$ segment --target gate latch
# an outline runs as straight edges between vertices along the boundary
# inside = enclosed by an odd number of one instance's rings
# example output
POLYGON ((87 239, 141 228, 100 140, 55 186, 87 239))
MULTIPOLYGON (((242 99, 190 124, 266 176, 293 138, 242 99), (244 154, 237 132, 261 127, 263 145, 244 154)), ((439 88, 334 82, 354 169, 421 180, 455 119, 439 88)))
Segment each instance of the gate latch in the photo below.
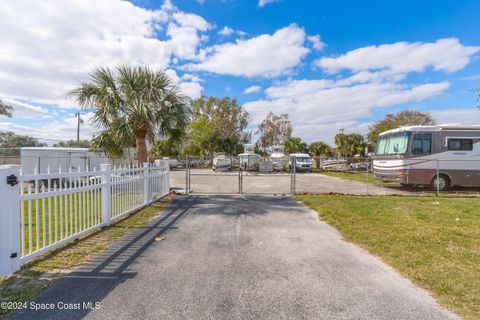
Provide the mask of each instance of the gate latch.
POLYGON ((17 258, 17 253, 15 252, 16 253, 12 253, 10 256, 11 259, 17 258))
POLYGON ((8 185, 13 186, 17 185, 18 183, 18 179, 16 175, 12 174, 6 177, 7 183, 8 185))

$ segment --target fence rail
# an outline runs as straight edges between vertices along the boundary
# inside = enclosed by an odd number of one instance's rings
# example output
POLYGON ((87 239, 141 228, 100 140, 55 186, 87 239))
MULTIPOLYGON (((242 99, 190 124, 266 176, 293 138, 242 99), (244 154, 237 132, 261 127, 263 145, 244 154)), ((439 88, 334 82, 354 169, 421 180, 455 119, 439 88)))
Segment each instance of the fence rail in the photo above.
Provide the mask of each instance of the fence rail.
POLYGON ((162 161, 154 165, 145 163, 143 166, 113 167, 109 164, 102 165, 100 170, 71 171, 65 172, 58 171, 39 174, 22 174, 19 166, 0 166, 0 276, 5 276, 19 270, 21 264, 29 260, 88 233, 105 226, 134 212, 169 193, 170 187, 169 166, 167 161, 162 161))

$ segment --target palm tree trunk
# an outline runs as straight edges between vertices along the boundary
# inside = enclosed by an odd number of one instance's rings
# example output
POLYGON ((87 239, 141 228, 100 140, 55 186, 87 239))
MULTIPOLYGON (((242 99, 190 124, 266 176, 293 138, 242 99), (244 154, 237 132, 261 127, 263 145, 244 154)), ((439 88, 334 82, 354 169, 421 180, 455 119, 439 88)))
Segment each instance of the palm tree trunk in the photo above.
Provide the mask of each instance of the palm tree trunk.
POLYGON ((137 136, 136 139, 137 160, 140 164, 147 162, 147 155, 146 144, 146 140, 145 136, 141 137, 142 136, 137 136))

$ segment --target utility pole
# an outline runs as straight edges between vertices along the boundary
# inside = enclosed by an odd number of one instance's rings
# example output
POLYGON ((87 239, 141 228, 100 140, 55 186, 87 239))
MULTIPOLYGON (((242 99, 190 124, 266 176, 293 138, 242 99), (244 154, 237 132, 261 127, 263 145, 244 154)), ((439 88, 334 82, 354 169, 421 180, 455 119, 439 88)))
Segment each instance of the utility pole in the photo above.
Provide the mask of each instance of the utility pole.
POLYGON ((75 115, 75 116, 77 119, 77 142, 81 141, 80 140, 80 124, 84 123, 83 122, 83 121, 80 116, 80 112, 76 112, 75 115))

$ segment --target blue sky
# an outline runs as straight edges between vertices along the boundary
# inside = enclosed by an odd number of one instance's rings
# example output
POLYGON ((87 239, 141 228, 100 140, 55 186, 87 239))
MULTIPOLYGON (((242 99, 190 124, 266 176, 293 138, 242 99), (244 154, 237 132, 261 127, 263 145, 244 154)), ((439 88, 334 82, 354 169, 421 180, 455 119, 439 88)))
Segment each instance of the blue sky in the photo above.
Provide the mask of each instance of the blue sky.
MULTIPOLYGON (((265 1, 203 0, 162 1, 140 0, 126 2, 118 0, 50 1, 35 2, 21 0, 1 2, 0 9, 4 17, 0 23, 0 97, 16 107, 14 119, 0 119, 0 130, 10 130, 47 139, 75 139, 75 113, 78 107, 65 93, 80 81, 87 79, 88 72, 98 65, 145 64, 167 71, 187 96, 228 96, 237 98, 251 114, 251 131, 268 112, 289 113, 294 126, 294 134, 308 141, 321 140, 332 142, 333 136, 343 127, 348 132, 365 133, 372 122, 381 118, 387 113, 408 108, 432 112, 438 123, 480 124, 480 112, 475 109, 475 95, 468 90, 480 86, 480 41, 478 37, 480 1, 403 1, 396 3, 389 1, 265 1)), ((88 122, 90 114, 86 113, 81 136, 87 138, 100 129, 91 127, 88 122)))

